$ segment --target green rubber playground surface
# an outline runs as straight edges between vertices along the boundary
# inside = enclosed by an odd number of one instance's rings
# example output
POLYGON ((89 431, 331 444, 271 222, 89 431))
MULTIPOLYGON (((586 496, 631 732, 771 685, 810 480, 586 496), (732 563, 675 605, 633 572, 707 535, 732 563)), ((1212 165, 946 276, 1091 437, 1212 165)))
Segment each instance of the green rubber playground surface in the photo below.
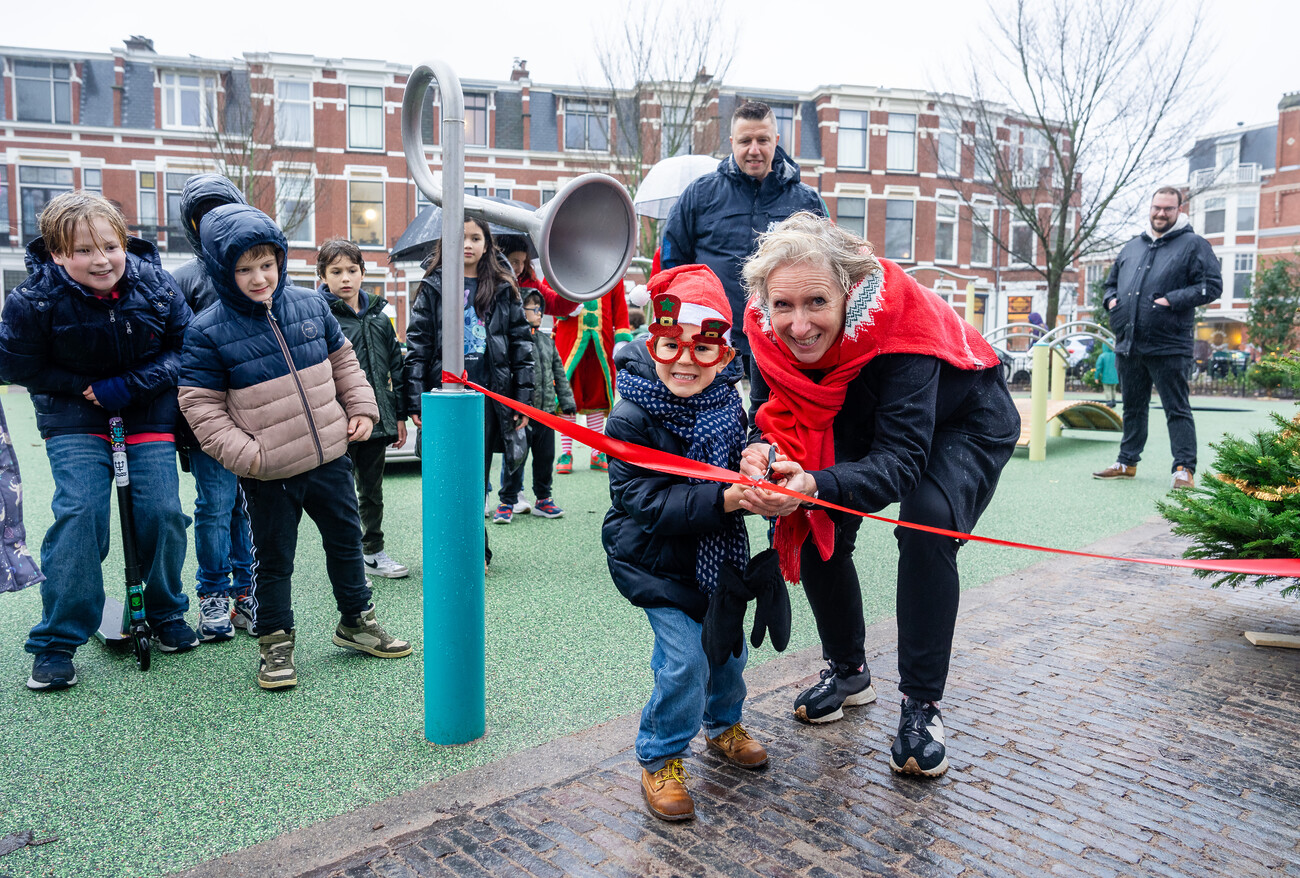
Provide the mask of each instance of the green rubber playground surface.
MULTIPOLYGON (((487 734, 479 741, 451 748, 429 745, 423 735, 421 604, 422 579, 420 478, 416 465, 390 466, 386 489, 388 552, 413 570, 408 580, 373 580, 380 619, 390 631, 415 642, 414 657, 385 661, 341 650, 329 642, 336 618, 317 533, 305 519, 294 581, 299 685, 292 691, 264 692, 256 687, 257 644, 245 635, 178 655, 156 654, 150 672, 138 672, 128 652, 114 652, 92 640, 75 657, 80 683, 66 692, 36 694, 24 688, 32 659, 22 648, 27 631, 41 616, 38 588, 0 596, 0 791, 0 836, 24 830, 55 841, 0 857, 0 876, 154 876, 166 874, 639 709, 649 691, 651 633, 643 614, 622 600, 608 578, 598 532, 608 501, 605 475, 583 469, 555 479, 555 499, 568 513, 558 521, 518 515, 509 526, 489 525, 495 558, 487 583, 487 734)), ((1074 549, 1147 520, 1168 487, 1170 461, 1164 419, 1154 408, 1146 456, 1134 482, 1101 483, 1088 475, 1115 460, 1119 434, 1081 434, 1048 441, 1047 461, 1030 464, 1024 449, 1016 453, 978 530, 981 535, 1074 549)), ((26 394, 0 395, 24 474, 27 533, 34 548, 49 525, 50 472, 26 394)), ((868 622, 893 614, 896 557, 891 526, 866 521, 856 550, 868 622)), ((1203 471, 1212 459, 1209 441, 1266 427, 1269 409, 1293 413, 1291 401, 1194 399, 1198 430, 1203 471)), ((1038 553, 971 543, 960 553, 965 588, 1041 561, 1038 553)), ((817 642, 806 602, 795 588, 793 650, 817 642)), ((109 594, 121 592, 121 559, 116 546, 103 568, 109 594)), ((197 621, 192 550, 184 573, 192 604, 187 620, 197 621)), ((183 505, 193 508, 193 482, 182 475, 183 505)), ((887 696, 896 671, 876 668, 887 696)), ((767 644, 751 654, 755 665, 774 656, 767 644)), ((753 546, 761 545, 762 522, 752 522, 753 546)), ((429 588, 438 588, 437 569, 428 570, 429 588)))

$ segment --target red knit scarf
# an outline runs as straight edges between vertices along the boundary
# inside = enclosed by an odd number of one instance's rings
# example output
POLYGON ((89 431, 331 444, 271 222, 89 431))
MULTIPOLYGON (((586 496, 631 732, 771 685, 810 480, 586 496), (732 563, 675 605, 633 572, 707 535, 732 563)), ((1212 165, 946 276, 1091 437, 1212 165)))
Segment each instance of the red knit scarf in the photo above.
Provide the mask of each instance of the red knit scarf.
MULTIPOLYGON (((976 370, 996 366, 999 361, 992 347, 937 294, 921 286, 892 262, 880 259, 881 270, 870 274, 847 295, 845 329, 825 357, 813 364, 801 364, 773 333, 767 308, 751 301, 745 312, 745 334, 755 360, 770 390, 769 400, 759 408, 755 421, 767 441, 776 443, 784 454, 810 472, 827 468, 835 463, 832 423, 844 404, 848 385, 876 355, 902 353, 935 356, 961 369, 976 370), (824 373, 817 381, 808 372, 824 373)), ((802 508, 777 520, 774 542, 784 579, 792 583, 800 582, 800 549, 810 533, 823 560, 829 560, 834 547, 834 526, 825 511, 802 508)))

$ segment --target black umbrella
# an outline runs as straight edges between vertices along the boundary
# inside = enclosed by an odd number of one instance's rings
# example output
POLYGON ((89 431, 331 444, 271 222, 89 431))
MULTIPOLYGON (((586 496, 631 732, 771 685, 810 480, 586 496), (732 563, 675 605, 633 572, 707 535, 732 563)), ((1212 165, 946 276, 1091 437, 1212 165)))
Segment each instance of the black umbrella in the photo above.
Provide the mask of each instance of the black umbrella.
MULTIPOLYGON (((390 252, 390 262, 415 259, 422 260, 431 252, 434 242, 441 239, 442 228, 442 209, 436 205, 429 205, 422 209, 400 237, 390 252)), ((495 239, 507 238, 516 239, 509 242, 513 245, 507 249, 505 242, 498 240, 498 249, 504 253, 519 249, 518 241, 522 239, 531 258, 536 258, 537 254, 531 241, 524 232, 491 222, 488 228, 495 239)), ((495 197, 485 197, 484 200, 515 207, 531 213, 537 209, 533 206, 516 200, 495 197)))

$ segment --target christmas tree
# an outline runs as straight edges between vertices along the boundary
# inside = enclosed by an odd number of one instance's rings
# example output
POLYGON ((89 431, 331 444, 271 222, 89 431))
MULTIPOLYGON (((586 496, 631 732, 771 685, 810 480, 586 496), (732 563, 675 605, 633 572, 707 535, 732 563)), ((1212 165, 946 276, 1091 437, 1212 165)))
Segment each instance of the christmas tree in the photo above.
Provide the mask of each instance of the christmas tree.
MULTIPOLYGON (((1212 446, 1216 452, 1213 474, 1196 489, 1179 491, 1168 500, 1158 503, 1160 513, 1174 525, 1173 533, 1193 538, 1195 544, 1183 553, 1189 559, 1300 558, 1300 413, 1288 420, 1284 415, 1274 412, 1274 429, 1256 432, 1250 440, 1230 436, 1212 446)), ((1277 580, 1286 582, 1281 594, 1300 596, 1300 581, 1290 577, 1254 576, 1256 587, 1277 580)), ((1197 570, 1199 577, 1218 576, 1213 585, 1239 586, 1252 576, 1197 570)), ((1295 381, 1300 383, 1300 357, 1293 354, 1279 361, 1295 381)))

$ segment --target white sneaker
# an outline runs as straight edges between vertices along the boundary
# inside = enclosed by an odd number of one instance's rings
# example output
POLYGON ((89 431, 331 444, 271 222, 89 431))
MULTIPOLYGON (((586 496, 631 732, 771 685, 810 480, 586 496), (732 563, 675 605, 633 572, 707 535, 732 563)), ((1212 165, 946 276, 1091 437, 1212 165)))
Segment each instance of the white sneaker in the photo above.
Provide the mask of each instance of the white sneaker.
POLYGON ((514 504, 513 511, 516 514, 527 514, 531 511, 532 505, 526 498, 521 495, 518 501, 514 504))
POLYGON ((374 554, 363 554, 364 565, 367 573, 371 575, 386 578, 403 578, 409 575, 409 569, 390 558, 383 550, 374 554))
POLYGON ((213 595, 200 598, 200 615, 198 633, 200 640, 204 642, 219 642, 229 640, 234 636, 234 628, 232 624, 230 598, 225 595, 213 595))
POLYGON ((484 510, 484 518, 490 518, 494 514, 497 504, 495 499, 490 493, 486 498, 484 510))

